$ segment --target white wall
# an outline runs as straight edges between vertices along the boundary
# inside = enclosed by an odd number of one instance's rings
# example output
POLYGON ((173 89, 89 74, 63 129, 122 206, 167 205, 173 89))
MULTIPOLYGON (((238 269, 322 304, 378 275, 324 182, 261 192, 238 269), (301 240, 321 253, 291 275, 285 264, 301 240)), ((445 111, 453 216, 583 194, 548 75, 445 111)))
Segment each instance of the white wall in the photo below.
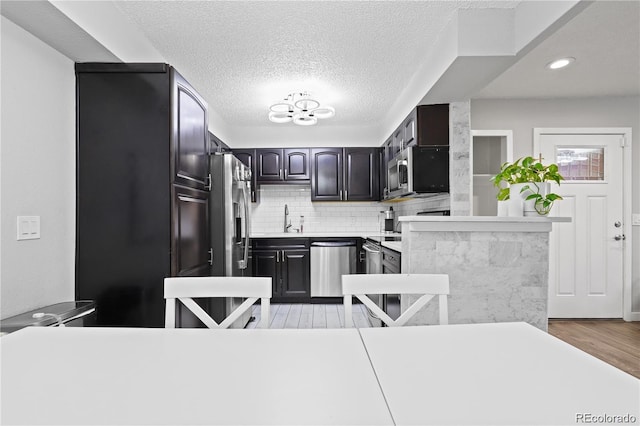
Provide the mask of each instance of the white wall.
MULTIPOLYGON (((632 213, 640 213, 640 167, 636 166, 640 164, 640 97, 636 96, 622 97, 565 99, 515 100, 473 100, 471 104, 471 129, 476 130, 513 130, 514 140, 514 159, 533 154, 533 128, 558 127, 632 127, 632 162, 634 166, 632 172, 632 213)), ((632 312, 640 312, 640 227, 636 226, 633 228, 632 267, 632 312)))
POLYGON ((3 17, 1 23, 1 139, 2 143, 1 174, 2 209, 1 214, 1 239, 0 316, 4 318, 29 310, 55 303, 74 299, 75 198, 75 88, 74 65, 72 61, 3 17), (41 240, 16 241, 16 224, 18 215, 39 215, 41 219, 41 240))

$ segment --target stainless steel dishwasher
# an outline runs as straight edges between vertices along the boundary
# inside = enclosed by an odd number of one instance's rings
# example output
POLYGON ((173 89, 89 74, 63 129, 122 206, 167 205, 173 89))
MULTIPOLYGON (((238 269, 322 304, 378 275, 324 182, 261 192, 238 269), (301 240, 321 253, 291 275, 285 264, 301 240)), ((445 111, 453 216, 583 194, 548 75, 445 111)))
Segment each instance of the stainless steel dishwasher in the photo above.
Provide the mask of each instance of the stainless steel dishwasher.
POLYGON ((355 274, 357 262, 356 253, 357 240, 331 240, 327 239, 319 241, 312 241, 310 248, 311 263, 310 267, 311 279, 311 297, 342 297, 342 285, 341 281, 342 275, 351 274, 355 274))

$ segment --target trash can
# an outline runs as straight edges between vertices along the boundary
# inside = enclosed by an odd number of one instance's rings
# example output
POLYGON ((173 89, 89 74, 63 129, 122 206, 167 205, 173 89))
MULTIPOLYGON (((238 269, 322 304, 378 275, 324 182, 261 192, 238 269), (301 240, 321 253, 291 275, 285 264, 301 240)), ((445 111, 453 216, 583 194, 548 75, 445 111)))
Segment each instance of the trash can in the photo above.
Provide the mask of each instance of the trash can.
POLYGON ((11 317, 4 319, 0 321, 0 333, 10 333, 29 326, 58 326, 61 324, 74 327, 90 326, 95 324, 95 303, 92 301, 75 301, 58 303, 40 308, 11 317))

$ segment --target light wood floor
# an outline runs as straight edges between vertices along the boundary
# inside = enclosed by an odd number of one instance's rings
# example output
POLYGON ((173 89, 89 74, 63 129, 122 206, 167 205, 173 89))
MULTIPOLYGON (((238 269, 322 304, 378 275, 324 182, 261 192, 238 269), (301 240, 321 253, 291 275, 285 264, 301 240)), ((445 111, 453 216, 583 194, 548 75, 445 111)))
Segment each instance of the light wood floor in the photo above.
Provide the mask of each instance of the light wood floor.
POLYGON ((554 336, 606 362, 640 379, 640 322, 626 322, 622 320, 549 320, 549 333, 554 336))
MULTIPOLYGON (((269 328, 344 328, 344 306, 341 304, 270 304, 270 324, 269 328)), ((355 325, 360 328, 372 327, 376 320, 370 319, 364 306, 360 304, 353 304, 353 316, 355 325)), ((260 305, 254 305, 252 315, 256 319, 248 324, 245 328, 253 328, 260 327, 260 305)))

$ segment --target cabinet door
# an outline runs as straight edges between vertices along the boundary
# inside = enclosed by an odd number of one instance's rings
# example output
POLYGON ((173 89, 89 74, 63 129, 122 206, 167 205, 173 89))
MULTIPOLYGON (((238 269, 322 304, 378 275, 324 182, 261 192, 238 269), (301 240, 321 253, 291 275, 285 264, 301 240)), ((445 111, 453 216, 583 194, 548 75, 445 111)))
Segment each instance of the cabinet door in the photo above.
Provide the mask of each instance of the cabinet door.
POLYGON ((246 166, 251 170, 252 177, 251 178, 251 202, 257 202, 256 179, 256 149, 234 149, 233 154, 246 166))
POLYGON ((173 88, 172 111, 172 145, 174 152, 174 183, 201 189, 206 187, 208 174, 208 151, 209 139, 207 117, 207 106, 205 102, 198 94, 178 72, 173 70, 172 76, 173 88))
POLYGON ((415 108, 409 115, 403 124, 404 140, 405 146, 412 146, 417 144, 416 135, 416 115, 417 113, 415 108))
POLYGON ((258 277, 270 277, 272 280, 272 297, 278 296, 280 293, 280 250, 253 250, 252 258, 253 262, 253 276, 258 277))
POLYGON ((209 251, 211 247, 209 239, 209 192, 181 186, 173 185, 172 233, 172 251, 174 255, 172 261, 172 276, 203 276, 210 275, 211 268, 209 251))
POLYGON ((400 152, 404 149, 404 129, 402 125, 394 132, 393 137, 393 157, 394 157, 400 152))
POLYGON ((376 148, 345 148, 344 152, 345 170, 345 200, 354 201, 374 201, 379 200, 379 150, 376 148))
POLYGON ((436 104, 434 105, 422 105, 417 107, 417 120, 418 124, 417 128, 418 146, 449 145, 449 104, 436 104))
POLYGON ((310 179, 309 160, 309 149, 284 149, 284 181, 293 181, 308 180, 310 179))
POLYGON ((343 154, 341 148, 317 148, 311 150, 311 197, 312 201, 338 201, 343 199, 343 154))
POLYGON ((310 250, 282 250, 282 256, 283 262, 281 263, 282 273, 282 297, 310 297, 310 250))
POLYGON ((256 149, 257 171, 257 176, 256 178, 257 182, 267 182, 282 181, 283 179, 282 164, 282 157, 283 153, 282 149, 256 149))

